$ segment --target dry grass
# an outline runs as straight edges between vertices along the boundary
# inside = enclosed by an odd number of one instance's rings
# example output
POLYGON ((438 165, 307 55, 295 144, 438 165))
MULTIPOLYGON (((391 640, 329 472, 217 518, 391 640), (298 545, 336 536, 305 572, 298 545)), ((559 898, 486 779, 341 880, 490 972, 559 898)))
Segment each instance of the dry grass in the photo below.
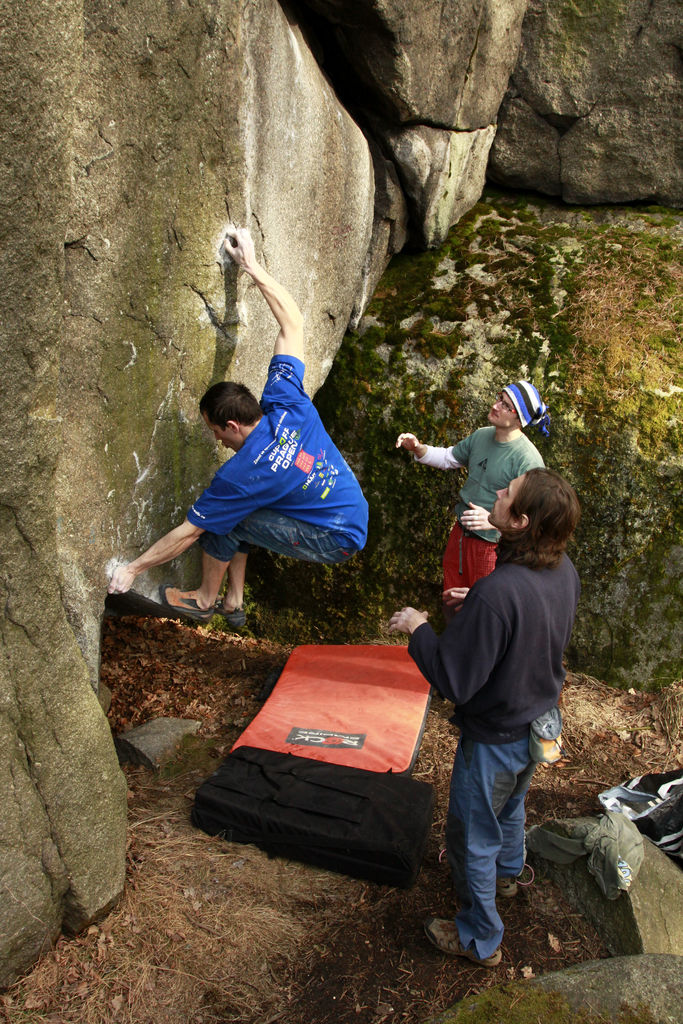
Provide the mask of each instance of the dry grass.
POLYGON ((667 356, 662 344, 663 338, 672 341, 680 336, 682 318, 683 269, 679 264, 652 265, 652 253, 641 244, 636 243, 631 257, 616 264, 609 262, 589 264, 580 274, 578 289, 573 299, 570 326, 578 340, 573 356, 576 388, 587 388, 596 382, 598 373, 600 391, 609 386, 608 398, 620 400, 644 386, 666 390, 675 385, 677 378, 677 362, 667 356))
POLYGON ((219 1021, 261 1021, 280 1011, 287 973, 303 948, 315 943, 316 932, 330 924, 314 911, 319 900, 335 889, 351 900, 363 884, 281 860, 272 861, 255 847, 226 844, 191 827, 188 810, 198 779, 191 775, 159 789, 152 786, 153 806, 148 806, 143 794, 131 813, 127 891, 116 910, 81 937, 60 940, 54 951, 44 957, 27 980, 10 990, 2 1005, 7 1022, 53 1021, 98 1024, 115 1021, 130 1024, 180 1024, 219 1021))
POLYGON ((683 723, 683 682, 679 681, 666 688, 661 694, 661 699, 658 710, 662 728, 671 747, 680 739, 683 723))
POLYGON ((621 733, 635 730, 646 725, 652 719, 651 699, 646 695, 638 694, 636 702, 630 702, 628 694, 607 685, 592 677, 582 674, 571 674, 570 683, 563 691, 562 706, 565 723, 564 732, 569 736, 579 737, 583 740, 597 733, 603 733, 610 730, 621 733))
POLYGON ((683 687, 679 684, 667 688, 656 694, 618 691, 586 675, 571 675, 563 693, 561 706, 564 720, 563 743, 574 766, 581 765, 582 771, 603 789, 640 774, 669 771, 680 766, 683 747, 681 740, 681 710, 683 706, 683 687))

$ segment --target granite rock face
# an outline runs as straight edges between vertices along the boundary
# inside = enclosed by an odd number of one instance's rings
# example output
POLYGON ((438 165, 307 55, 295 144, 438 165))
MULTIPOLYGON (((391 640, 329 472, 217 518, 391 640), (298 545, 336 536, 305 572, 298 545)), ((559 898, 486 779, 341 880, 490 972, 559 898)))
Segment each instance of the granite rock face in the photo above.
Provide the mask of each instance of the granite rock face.
POLYGON ((498 130, 491 154, 489 174, 493 181, 518 188, 537 190, 573 203, 619 203, 641 200, 672 206, 683 205, 683 145, 680 128, 683 112, 683 70, 680 55, 683 44, 683 24, 678 0, 635 0, 631 3, 595 4, 565 0, 530 0, 522 30, 522 44, 510 84, 498 116, 498 130))
POLYGON ((414 242, 423 247, 441 244, 450 228, 476 201, 482 189, 498 109, 519 49, 521 24, 527 0, 434 0, 418 5, 398 0, 305 0, 305 6, 321 18, 324 66, 345 101, 394 164, 406 198, 414 242))
POLYGON ((1 165, 0 266, 3 279, 2 339, 3 365, 0 506, 2 564, 0 572, 2 655, 0 663, 0 801, 2 805, 2 840, 0 854, 0 985, 6 984, 49 945, 62 927, 79 929, 113 903, 123 889, 127 789, 117 763, 111 735, 91 685, 86 664, 67 620, 60 571, 63 566, 57 540, 58 505, 55 483, 64 427, 60 399, 59 378, 64 292, 64 253, 70 191, 70 154, 76 80, 73 74, 83 42, 80 4, 65 2, 45 20, 43 6, 32 0, 14 9, 3 36, 0 115, 3 155, 1 165))
POLYGON ((419 238, 424 247, 432 247, 444 240, 451 226, 476 203, 484 184, 488 154, 495 132, 493 127, 470 132, 457 132, 420 126, 387 132, 385 140, 396 163, 400 168, 407 198, 416 214, 416 223, 420 225, 419 238))
POLYGON ((371 109, 383 111, 390 121, 401 124, 423 123, 461 130, 484 128, 493 123, 519 48, 520 30, 527 0, 429 0, 419 5, 400 0, 305 0, 306 6, 319 14, 329 26, 347 70, 355 74, 372 100, 371 109))
MULTIPOLYGON (((277 4, 180 6, 174 11, 150 2, 131 9, 103 4, 87 27, 73 125, 72 189, 66 214, 65 279, 59 405, 66 436, 57 465, 58 538, 64 599, 76 635, 96 681, 100 620, 109 564, 116 558, 129 559, 178 522, 215 470, 214 453, 198 413, 198 399, 211 382, 233 377, 260 394, 278 329, 258 291, 217 259, 219 245, 229 221, 249 226, 264 263, 294 293, 305 315, 309 389, 314 393, 326 375, 362 285, 362 273, 373 227, 374 173, 365 137, 339 104, 312 57, 297 26, 289 23, 277 4)), ((169 568, 144 578, 150 597, 169 568)))
POLYGON ((78 929, 106 911, 123 889, 127 789, 96 694, 101 620, 110 564, 131 557, 176 523, 215 469, 213 448, 200 429, 197 401, 210 382, 232 375, 260 392, 277 330, 260 297, 217 259, 219 244, 229 220, 250 226, 263 261, 293 291, 304 311, 309 348, 308 386, 313 392, 325 377, 359 294, 373 227, 374 174, 366 139, 336 99, 297 28, 273 2, 243 5, 88 4, 65 3, 47 22, 41 3, 2 6, 2 231, 4 395, 2 415, 3 645, 0 710, 2 745, 3 846, 0 855, 0 984, 6 983, 51 943, 61 927, 78 929))
MULTIPOLYGON (((635 956, 622 956, 576 964, 564 970, 550 972, 520 983, 505 986, 505 1002, 510 1012, 518 1015, 527 1010, 530 1020, 544 1020, 558 1013, 557 995, 561 996, 569 1011, 575 1011, 579 1018, 599 1014, 601 1019, 615 1021, 644 1019, 660 1024, 680 1024, 683 1001, 683 957, 669 954, 644 954, 635 956), (535 990, 548 994, 545 1000, 535 990)), ((430 1019, 426 1024, 460 1024, 476 1014, 480 1015, 488 1010, 493 1014, 501 1015, 501 1001, 497 999, 493 1010, 490 997, 496 998, 498 989, 494 986, 485 993, 467 997, 448 1010, 430 1019)))
POLYGON ((573 1010, 607 1014, 612 1020, 619 1019, 627 1006, 637 1014, 644 1006, 656 1024, 678 1024, 683 997, 683 957, 670 954, 645 954, 636 956, 621 956, 578 964, 564 971, 551 972, 528 982, 546 991, 562 993, 573 1010))

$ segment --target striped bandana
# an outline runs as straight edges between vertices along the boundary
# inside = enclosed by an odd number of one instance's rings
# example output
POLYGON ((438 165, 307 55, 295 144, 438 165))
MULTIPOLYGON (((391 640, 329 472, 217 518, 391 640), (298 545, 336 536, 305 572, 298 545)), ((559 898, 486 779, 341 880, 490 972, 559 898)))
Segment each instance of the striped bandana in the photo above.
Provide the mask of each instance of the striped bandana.
POLYGON ((509 398, 513 405, 522 425, 533 424, 544 436, 549 437, 550 415, 536 388, 531 382, 522 380, 504 387, 503 391, 509 398))

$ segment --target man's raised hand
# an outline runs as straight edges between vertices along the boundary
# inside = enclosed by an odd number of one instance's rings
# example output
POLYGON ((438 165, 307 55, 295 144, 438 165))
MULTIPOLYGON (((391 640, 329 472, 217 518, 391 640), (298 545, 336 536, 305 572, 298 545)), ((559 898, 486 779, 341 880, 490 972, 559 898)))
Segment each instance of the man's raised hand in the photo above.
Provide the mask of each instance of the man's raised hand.
POLYGON ((419 448, 423 447, 417 438, 413 433, 406 432, 399 434, 396 443, 396 448, 403 447, 408 451, 414 453, 419 448))

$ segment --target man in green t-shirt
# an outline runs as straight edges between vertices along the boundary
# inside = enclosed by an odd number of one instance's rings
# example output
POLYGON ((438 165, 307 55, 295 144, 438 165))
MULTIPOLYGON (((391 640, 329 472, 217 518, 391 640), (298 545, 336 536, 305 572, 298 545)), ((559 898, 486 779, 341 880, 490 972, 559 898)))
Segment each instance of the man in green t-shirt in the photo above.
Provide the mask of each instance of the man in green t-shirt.
POLYGON ((435 447, 421 443, 413 433, 400 433, 395 447, 402 447, 413 454, 416 461, 440 469, 468 468, 468 474, 455 509, 455 519, 443 557, 443 589, 444 613, 447 619, 453 615, 476 580, 489 574, 495 568, 498 533, 489 523, 489 514, 496 499, 497 491, 506 487, 510 481, 530 469, 544 466, 543 458, 535 446, 522 432, 524 426, 532 424, 547 437, 549 433, 549 413, 535 386, 527 381, 519 381, 505 387, 497 396, 488 413, 489 426, 480 428, 450 448, 435 447))

